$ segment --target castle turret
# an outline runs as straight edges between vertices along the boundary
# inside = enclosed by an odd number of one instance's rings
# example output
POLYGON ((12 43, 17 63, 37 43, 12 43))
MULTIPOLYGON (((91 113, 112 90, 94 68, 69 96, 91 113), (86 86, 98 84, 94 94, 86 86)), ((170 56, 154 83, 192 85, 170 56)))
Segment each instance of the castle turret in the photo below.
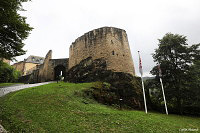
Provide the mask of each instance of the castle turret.
POLYGON ((84 34, 84 35, 80 37, 75 40, 70 47, 69 54, 69 69, 74 66, 80 63, 80 61, 87 58, 87 57, 91 57, 94 59, 103 58, 106 60, 107 64, 107 68, 108 70, 112 70, 115 72, 122 72, 129 73, 133 75, 135 75, 135 71, 133 62, 131 54, 127 36, 126 31, 124 30, 112 27, 104 27, 102 28, 96 29, 84 34))

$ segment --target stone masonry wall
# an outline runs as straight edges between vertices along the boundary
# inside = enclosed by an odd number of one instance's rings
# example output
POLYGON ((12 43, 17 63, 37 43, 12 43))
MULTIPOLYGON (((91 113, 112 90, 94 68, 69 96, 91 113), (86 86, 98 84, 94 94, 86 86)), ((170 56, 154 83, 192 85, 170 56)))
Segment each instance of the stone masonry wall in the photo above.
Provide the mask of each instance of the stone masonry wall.
POLYGON ((93 57, 93 60, 100 58, 104 58, 106 60, 107 64, 107 69, 116 72, 122 72, 129 73, 133 75, 135 75, 134 65, 133 62, 129 46, 127 35, 125 30, 120 29, 112 27, 104 27, 102 28, 96 29, 87 33, 75 40, 70 47, 69 53, 69 69, 76 65, 80 63, 80 61, 89 57, 93 57))
POLYGON ((21 72, 23 76, 31 73, 32 70, 33 72, 34 68, 39 64, 33 63, 31 63, 22 61, 17 63, 16 63, 12 65, 15 69, 21 72))
POLYGON ((40 67, 39 71, 39 75, 38 75, 40 83, 41 82, 50 81, 51 80, 49 76, 48 78, 48 68, 49 64, 48 66, 49 62, 49 61, 52 57, 52 50, 49 50, 49 51, 46 56, 44 62, 40 67))
POLYGON ((66 69, 65 70, 65 74, 67 70, 68 72, 68 60, 70 59, 66 58, 62 58, 64 59, 50 59, 48 66, 48 76, 50 80, 56 80, 54 79, 55 71, 54 72, 55 67, 56 67, 61 65, 65 67, 66 69))
POLYGON ((25 63, 22 61, 19 62, 12 65, 16 70, 20 71, 23 76, 24 74, 24 67, 25 63))
POLYGON ((23 72, 24 70, 24 75, 28 74, 28 72, 31 73, 29 71, 37 66, 39 64, 34 63, 30 63, 26 62, 28 63, 24 63, 24 68, 23 72))
MULTIPOLYGON (((33 83, 49 81, 55 80, 55 68, 61 66, 65 69, 61 71, 63 71, 63 75, 65 76, 67 71, 68 71, 68 64, 69 60, 68 58, 56 59, 52 59, 52 50, 48 50, 50 51, 47 53, 44 61, 43 64, 34 66, 33 68, 35 68, 29 73, 26 74, 28 75, 23 75, 20 79, 21 82, 29 83, 33 83)), ((31 70, 30 68, 29 70, 31 70)), ((27 72, 29 72, 28 70, 27 72)))

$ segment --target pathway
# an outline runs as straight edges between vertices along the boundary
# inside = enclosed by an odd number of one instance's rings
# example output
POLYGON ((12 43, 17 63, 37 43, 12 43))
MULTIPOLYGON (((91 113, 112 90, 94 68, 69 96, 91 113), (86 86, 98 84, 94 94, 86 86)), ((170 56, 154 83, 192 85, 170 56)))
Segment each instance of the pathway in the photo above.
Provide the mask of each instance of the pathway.
POLYGON ((5 95, 11 92, 17 91, 23 89, 27 88, 34 87, 47 84, 54 82, 55 81, 50 81, 52 82, 47 82, 32 84, 21 84, 19 85, 6 87, 0 88, 0 97, 5 95))

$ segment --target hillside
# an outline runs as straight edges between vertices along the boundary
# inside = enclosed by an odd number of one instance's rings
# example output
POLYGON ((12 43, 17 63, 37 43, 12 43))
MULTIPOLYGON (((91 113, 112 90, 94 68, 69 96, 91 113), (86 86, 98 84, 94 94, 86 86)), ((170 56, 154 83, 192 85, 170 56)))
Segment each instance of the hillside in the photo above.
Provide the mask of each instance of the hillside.
POLYGON ((119 110, 100 104, 93 100, 82 96, 82 91, 91 87, 95 83, 84 83, 80 84, 66 83, 54 83, 50 84, 26 89, 12 93, 0 98, 0 120, 2 120, 2 124, 8 131, 13 132, 38 132, 36 133, 45 132, 112 132, 135 132, 140 133, 159 132, 178 132, 182 129, 200 129, 200 118, 182 116, 174 115, 168 115, 157 113, 151 113, 145 114, 144 111, 137 111, 119 110))

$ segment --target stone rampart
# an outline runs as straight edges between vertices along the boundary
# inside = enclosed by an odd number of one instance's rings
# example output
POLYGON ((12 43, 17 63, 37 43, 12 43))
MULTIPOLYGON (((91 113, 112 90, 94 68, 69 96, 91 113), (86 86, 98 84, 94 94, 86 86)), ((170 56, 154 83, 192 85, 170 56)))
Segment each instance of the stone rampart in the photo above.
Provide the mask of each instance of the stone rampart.
POLYGON ((76 65, 80 63, 80 61, 89 57, 92 57, 93 60, 100 58, 104 58, 106 60, 107 64, 107 69, 116 72, 122 72, 129 73, 133 75, 135 75, 135 71, 133 62, 131 54, 127 36, 126 31, 124 30, 112 27, 105 27, 97 29, 96 29, 84 34, 84 35, 80 37, 75 40, 70 47, 69 52, 69 69, 76 65))

